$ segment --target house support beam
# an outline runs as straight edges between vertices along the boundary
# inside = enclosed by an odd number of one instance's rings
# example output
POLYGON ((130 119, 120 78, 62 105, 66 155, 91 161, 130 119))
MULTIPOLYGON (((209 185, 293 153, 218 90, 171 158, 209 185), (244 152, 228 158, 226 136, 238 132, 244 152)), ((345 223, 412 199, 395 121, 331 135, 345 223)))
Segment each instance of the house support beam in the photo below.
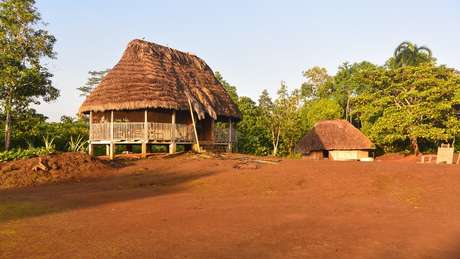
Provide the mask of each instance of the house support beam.
POLYGON ((148 135, 148 111, 146 108, 144 111, 144 138, 141 145, 141 156, 144 158, 148 157, 147 156, 147 145, 149 136, 148 135))
POLYGON ((115 157, 115 146, 114 142, 111 142, 109 145, 109 151, 110 149, 109 156, 110 160, 113 160, 115 157))
POLYGON ((232 151, 233 142, 232 144, 233 125, 232 120, 233 119, 229 118, 229 122, 227 123, 229 123, 228 127, 229 125, 228 132, 228 139, 227 152, 231 153, 232 151))
POLYGON ((93 119, 93 115, 92 111, 90 111, 89 118, 89 139, 88 152, 90 156, 93 156, 94 154, 93 146, 92 141, 92 127, 93 119))
POLYGON ((171 122, 171 143, 169 147, 169 153, 171 154, 175 154, 176 152, 176 116, 176 112, 175 109, 172 113, 171 122))
POLYGON ((110 160, 113 160, 115 156, 115 152, 114 135, 114 112, 112 109, 111 113, 110 128, 110 144, 109 146, 110 152, 109 156, 110 160))

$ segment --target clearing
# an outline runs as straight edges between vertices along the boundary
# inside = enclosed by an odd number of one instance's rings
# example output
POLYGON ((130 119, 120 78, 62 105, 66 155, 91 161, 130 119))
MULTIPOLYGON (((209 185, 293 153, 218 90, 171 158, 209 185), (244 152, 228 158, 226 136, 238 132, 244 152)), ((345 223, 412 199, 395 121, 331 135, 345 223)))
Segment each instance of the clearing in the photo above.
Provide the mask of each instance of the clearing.
MULTIPOLYGON (((84 177, 79 178, 74 171, 65 173, 62 181, 36 186, 29 186, 31 182, 5 177, 11 183, 27 187, 0 189, 0 258, 138 258, 142 257, 157 258, 460 258, 460 166, 422 165, 410 160, 390 160, 371 163, 292 160, 262 163, 244 161, 242 156, 228 155, 204 158, 196 155, 185 155, 168 159, 156 157, 143 160, 125 160, 115 163, 88 160, 84 156, 73 162, 85 168, 84 177)), ((0 174, 7 174, 20 169, 8 164, 7 169, 3 166, 0 174)), ((59 179, 60 171, 56 171, 45 179, 59 179)), ((65 165, 54 165, 56 170, 65 165)))

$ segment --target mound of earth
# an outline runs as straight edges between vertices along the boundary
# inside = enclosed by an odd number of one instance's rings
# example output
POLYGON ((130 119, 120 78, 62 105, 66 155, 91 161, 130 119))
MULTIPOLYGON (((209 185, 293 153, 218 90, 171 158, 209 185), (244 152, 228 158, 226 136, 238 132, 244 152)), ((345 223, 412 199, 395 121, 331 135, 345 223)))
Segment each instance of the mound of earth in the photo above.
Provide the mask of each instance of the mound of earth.
POLYGON ((46 156, 7 162, 0 165, 0 189, 22 187, 38 185, 57 182, 70 181, 77 181, 84 178, 98 177, 109 174, 109 170, 113 167, 107 162, 102 161, 83 153, 60 153, 46 156))

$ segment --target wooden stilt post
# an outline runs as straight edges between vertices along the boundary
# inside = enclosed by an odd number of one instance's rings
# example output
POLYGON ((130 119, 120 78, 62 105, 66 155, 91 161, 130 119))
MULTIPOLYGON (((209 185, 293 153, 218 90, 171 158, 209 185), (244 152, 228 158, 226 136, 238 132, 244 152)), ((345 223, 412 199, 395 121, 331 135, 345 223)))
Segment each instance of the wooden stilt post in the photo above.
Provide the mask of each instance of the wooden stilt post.
POLYGON ((106 156, 110 156, 110 145, 105 145, 106 149, 106 156))
POLYGON ((144 159, 147 155, 147 151, 148 135, 148 113, 147 109, 145 109, 144 114, 144 138, 142 142, 142 156, 144 159))
POLYGON ((197 149, 196 151, 198 152, 201 152, 198 136, 196 126, 194 115, 190 98, 188 98, 188 101, 191 115, 193 126, 196 143, 197 149))
POLYGON ((111 160, 114 159, 115 155, 115 151, 114 134, 114 112, 112 109, 111 113, 110 130, 110 139, 111 137, 110 146, 110 155, 109 155, 111 160))
POLYGON ((230 154, 232 151, 232 135, 233 133, 232 120, 233 119, 229 118, 229 122, 227 123, 229 123, 228 136, 228 143, 227 150, 230 154))
POLYGON ((171 122, 171 143, 169 149, 169 153, 171 154, 175 154, 176 152, 176 113, 175 109, 172 113, 171 122))
POLYGON ((90 111, 89 118, 89 137, 88 152, 90 156, 93 156, 94 154, 93 146, 92 141, 92 129, 93 117, 93 113, 94 112, 90 111))

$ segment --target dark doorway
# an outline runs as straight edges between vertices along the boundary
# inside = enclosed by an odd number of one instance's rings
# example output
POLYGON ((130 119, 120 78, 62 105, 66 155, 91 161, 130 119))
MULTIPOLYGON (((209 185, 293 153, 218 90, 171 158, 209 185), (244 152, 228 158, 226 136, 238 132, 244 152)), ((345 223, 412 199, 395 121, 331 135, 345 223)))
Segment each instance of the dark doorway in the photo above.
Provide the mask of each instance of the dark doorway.
POLYGON ((329 159, 329 151, 327 150, 323 150, 323 159, 329 159))

